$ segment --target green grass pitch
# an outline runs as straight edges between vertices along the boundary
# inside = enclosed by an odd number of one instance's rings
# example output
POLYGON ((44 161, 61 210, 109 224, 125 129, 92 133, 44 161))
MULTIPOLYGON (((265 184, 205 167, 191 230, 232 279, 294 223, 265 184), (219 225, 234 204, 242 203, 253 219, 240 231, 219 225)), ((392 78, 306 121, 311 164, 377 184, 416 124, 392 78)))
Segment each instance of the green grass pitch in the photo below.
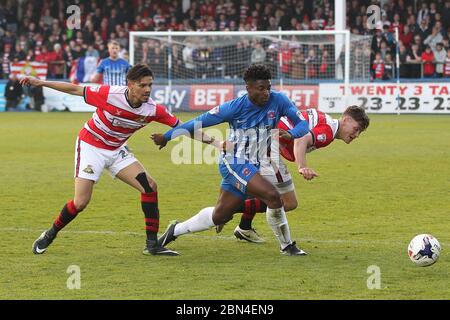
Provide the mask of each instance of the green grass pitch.
MULTIPOLYGON (((145 237, 143 215, 140 208, 139 193, 105 173, 95 188, 92 200, 87 209, 62 232, 44 255, 32 255, 31 244, 43 230, 49 227, 65 202, 73 197, 73 163, 75 137, 90 114, 60 113, 2 113, 0 117, 0 261, 0 298, 5 299, 338 299, 449 299, 450 239, 450 116, 400 115, 371 115, 371 124, 367 132, 349 146, 338 140, 327 148, 313 152, 308 157, 308 164, 321 176, 308 183, 297 174, 294 166, 289 164, 301 206, 288 214, 292 236, 309 255, 305 257, 286 257, 279 253, 276 241, 262 214, 256 217, 254 225, 267 242, 261 245, 238 242, 231 233, 239 219, 237 214, 219 236, 213 230, 181 237, 169 246, 182 254, 178 257, 151 257, 142 255, 145 237), (418 233, 431 233, 440 241, 443 249, 440 259, 435 265, 425 268, 415 267, 407 256, 407 244, 418 233), (75 265, 81 269, 81 289, 68 289, 69 267, 75 265), (368 289, 367 282, 372 275, 370 265, 379 267, 381 284, 379 289, 368 289)), ((160 152, 149 138, 150 133, 166 131, 166 126, 151 124, 130 139, 129 146, 159 184, 160 232, 164 231, 170 219, 186 220, 204 207, 214 205, 219 191, 220 177, 216 165, 174 165, 169 158, 174 142, 160 152)), ((195 114, 177 114, 183 121, 192 118, 195 114)))

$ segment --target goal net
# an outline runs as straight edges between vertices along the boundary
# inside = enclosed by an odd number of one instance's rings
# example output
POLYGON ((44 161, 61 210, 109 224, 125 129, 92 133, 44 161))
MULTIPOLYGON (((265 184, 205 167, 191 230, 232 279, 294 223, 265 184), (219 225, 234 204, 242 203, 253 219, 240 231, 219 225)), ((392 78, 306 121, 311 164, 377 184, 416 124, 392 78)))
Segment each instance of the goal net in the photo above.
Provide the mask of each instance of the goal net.
POLYGON ((370 36, 355 36, 346 31, 277 31, 229 32, 130 32, 130 64, 147 63, 155 73, 155 83, 167 85, 224 84, 242 85, 242 75, 246 68, 252 63, 263 63, 271 69, 273 78, 272 82, 276 88, 282 90, 284 85, 307 84, 316 84, 324 82, 341 82, 347 86, 350 81, 368 81, 370 77, 370 36))

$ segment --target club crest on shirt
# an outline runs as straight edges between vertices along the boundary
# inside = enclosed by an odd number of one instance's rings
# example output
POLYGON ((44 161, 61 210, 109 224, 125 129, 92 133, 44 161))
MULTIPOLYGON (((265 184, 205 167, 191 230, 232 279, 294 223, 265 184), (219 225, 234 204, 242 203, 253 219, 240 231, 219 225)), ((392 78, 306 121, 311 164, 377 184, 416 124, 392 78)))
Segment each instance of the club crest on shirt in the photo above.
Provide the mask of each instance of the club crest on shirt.
POLYGON ((91 165, 87 165, 87 166, 84 170, 83 168, 83 172, 87 173, 88 174, 94 174, 94 173, 93 169, 91 165))
POLYGON ((320 142, 325 142, 326 140, 326 135, 324 134, 320 134, 317 136, 317 140, 320 142))
POLYGON ((250 170, 247 168, 246 168, 241 172, 246 176, 248 176, 250 174, 250 170))
POLYGON ((268 119, 274 119, 275 117, 275 111, 271 110, 267 112, 268 119))
POLYGON ((97 87, 90 87, 90 91, 93 92, 99 92, 100 86, 95 86, 97 87))

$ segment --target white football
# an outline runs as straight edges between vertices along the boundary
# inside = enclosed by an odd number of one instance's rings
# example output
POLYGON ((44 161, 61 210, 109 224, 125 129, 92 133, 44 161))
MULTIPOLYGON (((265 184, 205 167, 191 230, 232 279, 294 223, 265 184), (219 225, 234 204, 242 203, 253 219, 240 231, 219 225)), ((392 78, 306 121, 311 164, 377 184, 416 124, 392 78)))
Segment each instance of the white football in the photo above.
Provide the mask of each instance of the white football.
POLYGON ((430 266, 435 263, 438 259, 440 255, 441 247, 437 239, 429 234, 419 234, 412 239, 408 247, 408 253, 409 257, 416 265, 424 267, 426 266, 430 266))

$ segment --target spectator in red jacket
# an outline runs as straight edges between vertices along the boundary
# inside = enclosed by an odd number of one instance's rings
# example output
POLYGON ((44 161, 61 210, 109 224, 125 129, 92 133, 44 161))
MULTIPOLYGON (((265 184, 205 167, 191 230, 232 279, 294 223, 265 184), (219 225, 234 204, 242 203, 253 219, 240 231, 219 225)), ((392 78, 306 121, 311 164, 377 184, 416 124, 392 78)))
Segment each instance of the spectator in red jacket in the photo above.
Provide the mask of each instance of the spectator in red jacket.
POLYGON ((49 63, 48 68, 48 73, 50 78, 55 78, 62 79, 64 76, 65 59, 65 55, 60 44, 56 43, 54 46, 54 50, 48 53, 47 58, 47 62, 49 63))
POLYGON ((377 52, 375 56, 375 60, 373 62, 372 66, 372 70, 373 78, 376 80, 382 80, 384 76, 385 70, 385 64, 381 56, 381 52, 377 52))
POLYGON ((403 28, 403 33, 399 33, 399 40, 403 43, 405 47, 409 47, 411 43, 413 40, 413 34, 410 30, 410 27, 407 25, 406 24, 403 28))
POLYGON ((434 75, 435 70, 434 59, 434 55, 432 51, 430 46, 427 46, 425 50, 422 54, 421 57, 423 64, 423 73, 424 77, 433 77, 434 75))
POLYGON ((35 61, 44 63, 48 62, 48 50, 47 46, 43 45, 41 48, 41 51, 36 50, 35 53, 36 53, 35 57, 35 61))

